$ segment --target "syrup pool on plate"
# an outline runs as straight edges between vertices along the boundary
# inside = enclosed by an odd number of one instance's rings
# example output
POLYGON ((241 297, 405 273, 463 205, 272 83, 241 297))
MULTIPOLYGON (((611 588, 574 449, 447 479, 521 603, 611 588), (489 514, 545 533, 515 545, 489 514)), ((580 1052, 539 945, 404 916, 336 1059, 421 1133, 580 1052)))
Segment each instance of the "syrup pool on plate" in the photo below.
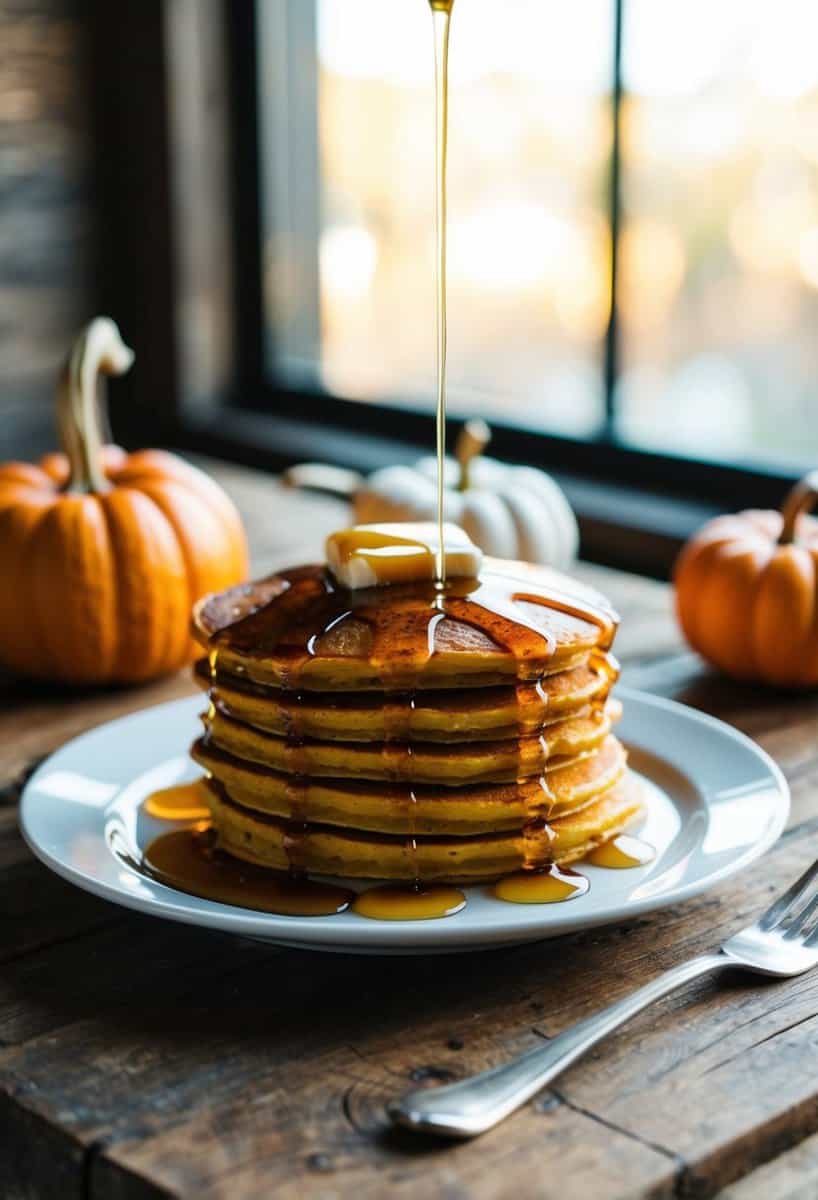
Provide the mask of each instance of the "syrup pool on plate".
POLYGON ((591 865, 612 869, 631 869, 649 864, 657 856, 654 847, 639 838, 625 834, 620 834, 604 842, 586 855, 584 861, 591 865))
POLYGON ((186 820, 199 821, 209 817, 209 808, 206 801, 206 781, 204 778, 160 789, 149 794, 143 802, 143 807, 146 814, 154 818, 164 820, 186 820))
MULTIPOLYGON (((552 864, 541 869, 531 869, 520 871, 499 880, 491 890, 495 898, 508 902, 522 904, 534 904, 564 902, 584 895, 590 888, 590 881, 578 871, 552 864)), ((584 856, 583 861, 594 866, 610 869, 630 869, 646 865, 653 861, 656 855, 655 848, 641 839, 625 834, 619 834, 602 843, 584 856)))
POLYGON ((190 894, 223 903, 274 914, 311 917, 337 914, 347 909, 356 895, 353 891, 344 887, 274 872, 228 855, 216 848, 214 831, 200 823, 189 828, 170 831, 154 839, 145 850, 142 866, 146 874, 169 886, 190 894))
POLYGON ((352 910, 358 914, 371 919, 397 921, 411 921, 437 919, 450 916, 462 910, 466 904, 466 898, 462 891, 451 885, 419 885, 406 884, 376 886, 363 890, 353 902, 352 910))
POLYGON ((501 879, 493 886, 492 893, 495 898, 515 904, 546 904, 564 902, 584 895, 589 889, 590 884, 587 878, 576 871, 554 865, 545 868, 517 872, 501 879))

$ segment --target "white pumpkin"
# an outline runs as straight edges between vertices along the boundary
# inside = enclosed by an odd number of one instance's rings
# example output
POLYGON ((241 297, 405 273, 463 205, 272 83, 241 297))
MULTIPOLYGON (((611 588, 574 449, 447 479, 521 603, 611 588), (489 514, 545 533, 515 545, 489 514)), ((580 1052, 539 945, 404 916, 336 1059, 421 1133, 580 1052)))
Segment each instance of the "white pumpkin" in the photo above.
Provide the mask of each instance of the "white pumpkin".
MULTIPOLYGON (((446 520, 459 524, 486 554, 565 568, 577 554, 579 537, 576 519, 563 492, 550 476, 535 468, 505 464, 479 454, 490 438, 490 431, 482 420, 466 424, 455 448, 456 460, 447 459, 445 469, 446 492, 444 502, 446 520)), ((377 470, 354 493, 355 518, 358 523, 410 520, 433 520, 437 514, 437 459, 431 456, 422 459, 413 467, 396 465, 377 470)))

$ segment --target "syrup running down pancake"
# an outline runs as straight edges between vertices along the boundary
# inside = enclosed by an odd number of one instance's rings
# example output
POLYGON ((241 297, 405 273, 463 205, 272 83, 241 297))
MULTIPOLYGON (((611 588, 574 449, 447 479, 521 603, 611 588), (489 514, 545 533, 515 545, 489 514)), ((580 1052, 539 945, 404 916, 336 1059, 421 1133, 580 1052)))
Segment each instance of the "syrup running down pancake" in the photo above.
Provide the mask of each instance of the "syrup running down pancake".
POLYGON ((473 783, 512 781, 541 774, 551 759, 571 759, 596 751, 610 732, 613 702, 608 706, 546 726, 539 735, 485 742, 459 742, 449 745, 439 742, 348 743, 310 739, 293 740, 269 734, 228 717, 215 708, 204 717, 207 744, 238 758, 287 773, 313 778, 322 777, 367 780, 401 780, 418 783, 437 783, 459 786, 473 783))
POLYGON ((406 697, 390 697, 387 703, 379 693, 336 693, 326 696, 306 692, 298 693, 252 683, 240 675, 232 677, 220 667, 218 681, 212 680, 208 661, 205 657, 196 664, 195 681, 209 693, 216 708, 231 718, 279 735, 353 742, 412 740, 451 742, 495 739, 540 733, 544 727, 605 699, 618 675, 618 665, 612 655, 597 651, 581 666, 547 676, 533 683, 436 692, 428 690, 406 697))
POLYGON ((601 595, 553 570, 523 563, 486 559, 479 580, 452 578, 442 591, 426 582, 351 591, 338 585, 324 566, 297 567, 254 584, 242 585, 201 601, 194 607, 193 630, 223 672, 298 692, 372 691, 397 693, 430 688, 482 687, 512 682, 536 682, 546 676, 587 662, 591 650, 609 648, 616 632, 617 616, 601 595))
POLYGON ((600 844, 634 823, 643 809, 640 790, 632 776, 577 812, 554 820, 531 836, 526 829, 464 837, 432 835, 412 839, 311 823, 306 830, 235 805, 216 788, 210 804, 222 847, 234 856, 284 871, 296 863, 299 871, 335 877, 461 882, 495 878, 525 868, 539 868, 553 861, 562 865, 581 859, 600 844))
POLYGON ((383 784, 374 782, 313 778, 294 790, 289 776, 220 752, 201 739, 192 747, 192 756, 220 784, 224 794, 242 808, 295 821, 306 811, 312 821, 320 824, 378 832, 422 835, 429 833, 470 835, 496 831, 521 830, 532 811, 542 804, 546 789, 551 816, 560 817, 588 805, 616 784, 626 772, 626 753, 615 737, 609 736, 596 753, 566 765, 556 764, 542 775, 518 782, 457 787, 383 784))
POLYGON ((194 632, 208 653, 196 672, 211 701, 192 757, 209 773, 208 801, 219 846, 230 855, 274 870, 363 879, 441 882, 488 879, 523 869, 572 862, 630 826, 643 811, 639 786, 627 772, 625 751, 611 730, 621 708, 610 692, 619 671, 609 651, 616 630, 617 616, 599 594, 549 569, 486 559, 479 580, 450 577, 442 588, 423 580, 360 589, 343 587, 324 567, 301 567, 204 599, 194 611, 194 632))

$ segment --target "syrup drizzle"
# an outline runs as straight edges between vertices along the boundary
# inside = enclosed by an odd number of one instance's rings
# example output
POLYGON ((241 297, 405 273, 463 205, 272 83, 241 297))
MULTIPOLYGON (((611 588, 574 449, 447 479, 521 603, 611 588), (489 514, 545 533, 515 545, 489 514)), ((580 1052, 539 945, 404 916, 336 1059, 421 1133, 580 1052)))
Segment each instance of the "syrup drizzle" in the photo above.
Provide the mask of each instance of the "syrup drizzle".
POLYGON ((298 689, 305 666, 323 651, 325 638, 347 620, 365 624, 370 636, 369 658, 387 692, 410 693, 421 683, 424 669, 435 652, 435 633, 440 622, 446 618, 476 629, 514 656, 519 681, 535 683, 548 668, 556 649, 556 637, 542 627, 520 606, 522 602, 566 614, 597 628, 599 649, 608 650, 616 630, 616 616, 608 607, 551 587, 534 592, 488 570, 478 579, 452 579, 442 589, 429 582, 388 587, 388 603, 384 603, 384 589, 349 590, 339 586, 322 566, 310 566, 282 572, 283 591, 246 616, 212 633, 210 654, 226 647, 241 657, 274 658, 282 686, 298 689))
POLYGON ((345 565, 354 560, 363 560, 378 583, 388 584, 411 581, 426 574, 430 578, 434 578, 436 571, 436 557, 425 542, 409 537, 401 537, 394 533, 366 527, 355 527, 342 531, 335 532, 331 539, 341 565, 345 565))
MULTIPOLYGON (((533 682, 483 687, 474 693, 426 690, 402 695, 352 692, 334 692, 330 702, 319 694, 313 699, 303 692, 298 700, 304 737, 332 737, 333 733, 320 724, 323 711, 329 704, 338 715, 347 710, 365 717, 366 741, 383 730, 382 741, 402 741, 414 737, 420 740, 435 740, 428 724, 429 715, 436 712, 444 721, 447 713, 462 716, 466 710, 473 714, 495 708, 502 723, 485 727, 485 739, 506 738, 514 729, 520 737, 539 734, 543 726, 560 719, 580 715, 579 698, 564 712, 551 714, 552 699, 543 680, 533 682)), ((239 720, 250 720, 242 712, 242 704, 234 696, 263 697, 279 721, 263 727, 285 737, 296 717, 292 710, 291 693, 229 674, 215 685, 213 696, 220 711, 239 720)), ((578 689, 591 683, 598 692, 585 702, 604 706, 610 685, 619 677, 612 655, 592 652, 589 663, 574 670, 587 673, 575 683, 578 689)), ((438 729, 446 731, 445 741, 473 740, 476 730, 472 726, 461 740, 448 725, 441 724, 438 729)), ((351 741, 360 740, 351 732, 337 732, 336 737, 351 741)), ((201 663, 194 668, 198 677, 204 681, 208 673, 201 663)), ((239 670, 240 664, 232 663, 231 672, 239 670)))
POLYGON ((216 706, 214 700, 214 691, 217 680, 217 672, 219 653, 218 645, 211 639, 209 643, 207 656, 210 682, 208 693, 208 707, 205 725, 205 740, 210 741, 210 729, 216 714, 216 706))
POLYGON ((446 582, 446 561, 444 543, 444 483, 446 424, 447 320, 447 161, 448 139, 448 65, 450 21, 454 0, 430 0, 433 21, 436 105, 435 170, 436 189, 435 220, 436 243, 436 316, 437 390, 436 425, 437 476, 437 516, 439 532, 439 542, 437 560, 437 581, 442 588, 446 582))
POLYGON ((304 846, 309 831, 307 797, 309 782, 300 714, 303 695, 299 690, 288 691, 288 720, 286 738, 292 771, 286 777, 285 796, 289 811, 289 816, 283 843, 291 874, 295 876, 304 876, 304 846))
POLYGON ((413 748, 411 740, 411 722, 416 703, 415 693, 411 692, 405 696, 397 696, 387 693, 383 704, 384 740, 381 751, 385 764, 385 773, 388 778, 410 781, 405 793, 407 832, 406 847, 411 875, 415 889, 420 886, 420 873, 418 861, 417 830, 417 796, 413 786, 413 748))
POLYGON ((540 775, 537 787, 527 789, 524 795, 525 815, 522 829, 523 855, 523 871, 541 870, 551 862, 554 832, 548 820, 554 804, 554 798, 545 775, 540 775))

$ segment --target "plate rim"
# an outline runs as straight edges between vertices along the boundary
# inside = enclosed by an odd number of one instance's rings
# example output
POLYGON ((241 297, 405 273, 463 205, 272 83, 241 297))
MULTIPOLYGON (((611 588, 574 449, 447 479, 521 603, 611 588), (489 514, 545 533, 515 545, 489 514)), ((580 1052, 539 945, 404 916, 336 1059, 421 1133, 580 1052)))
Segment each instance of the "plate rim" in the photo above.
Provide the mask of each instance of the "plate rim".
MULTIPOLYGON (((80 750, 83 742, 103 733, 114 733, 137 717, 169 710, 185 710, 201 703, 197 694, 148 706, 101 723, 65 741, 40 763, 22 787, 18 810, 18 824, 25 843, 39 861, 67 882, 110 902, 138 913, 281 945, 319 950, 390 954, 489 949, 542 940, 630 920, 692 898, 745 869, 769 850, 783 832, 791 807, 790 789, 784 773, 772 757, 749 736, 717 717, 671 699, 625 685, 616 688, 625 705, 645 705, 729 739, 751 754, 768 774, 778 802, 764 834, 728 862, 706 874, 657 896, 646 896, 628 903, 626 911, 620 904, 583 916, 568 909, 562 921, 541 927, 534 921, 510 921, 495 927, 462 925, 451 920, 419 922, 367 922, 353 928, 337 924, 337 918, 303 918, 259 912, 196 897, 153 881, 166 895, 143 897, 72 865, 46 845, 31 829, 38 780, 64 752, 80 750), (206 910, 189 905, 192 898, 209 906, 206 910)), ((625 741, 655 755, 650 742, 629 736, 625 741)), ((102 816, 109 806, 96 810, 102 816)))

